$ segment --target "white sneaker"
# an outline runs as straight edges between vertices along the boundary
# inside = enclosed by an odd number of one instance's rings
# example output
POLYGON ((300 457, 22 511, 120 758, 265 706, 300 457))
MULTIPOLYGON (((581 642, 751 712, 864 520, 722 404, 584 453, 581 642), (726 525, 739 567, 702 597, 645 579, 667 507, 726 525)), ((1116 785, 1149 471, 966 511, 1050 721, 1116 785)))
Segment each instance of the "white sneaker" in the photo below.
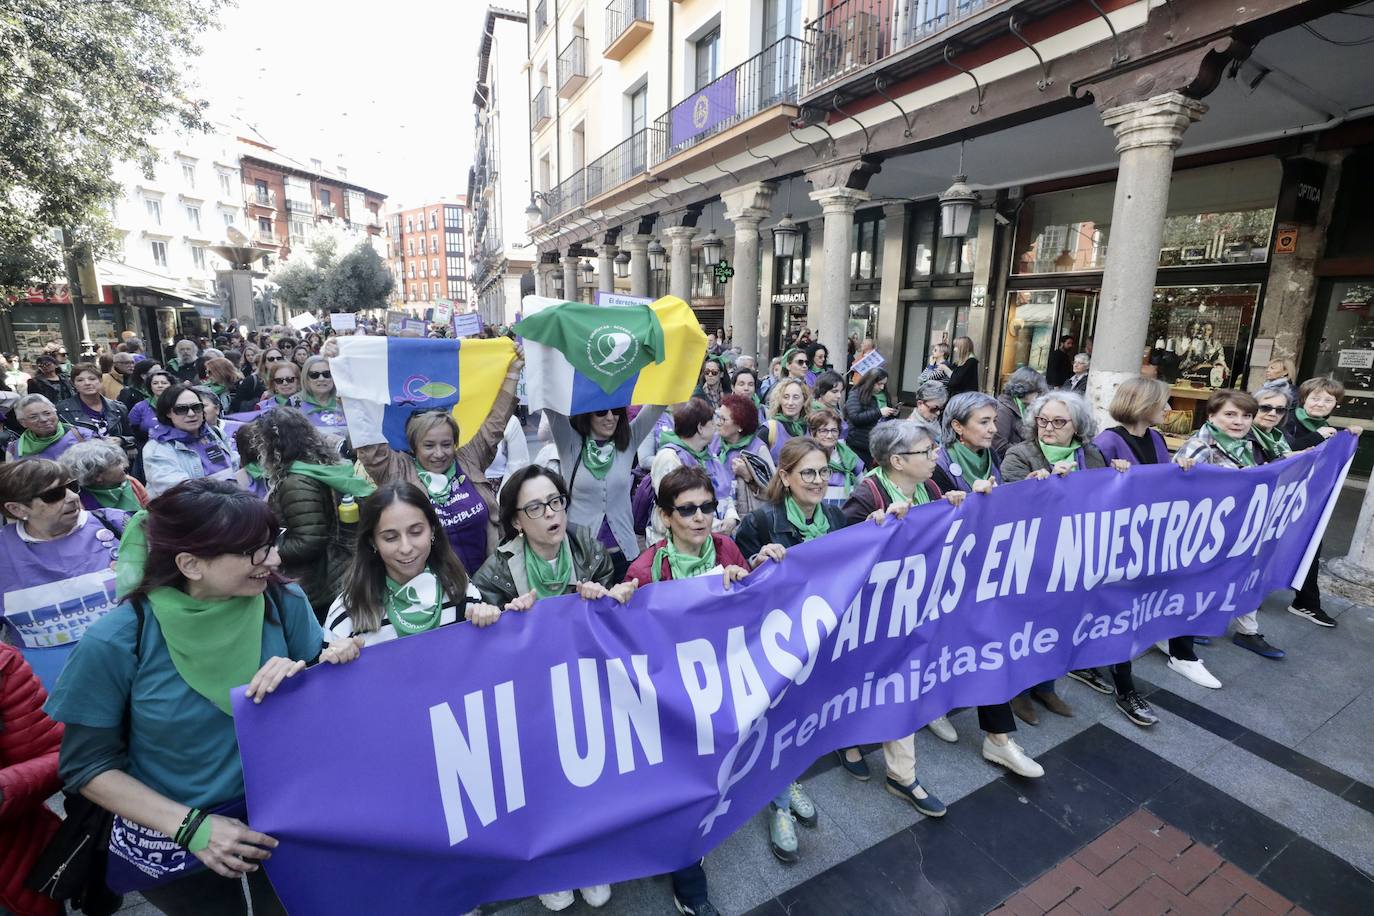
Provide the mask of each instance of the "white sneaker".
POLYGON ((1186 661, 1170 657, 1167 667, 1194 683, 1207 688, 1218 689, 1222 687, 1222 683, 1208 671, 1201 660, 1186 661))
POLYGON ((1043 767, 1025 753, 1014 740, 1009 738, 1005 745, 999 745, 992 741, 990 737, 985 737, 981 755, 988 761, 1004 767, 1016 774, 1028 778, 1038 778, 1044 775, 1043 767))
POLYGON ((580 891, 584 899, 589 906, 593 908, 598 908, 604 906, 610 899, 612 895, 612 889, 610 884, 603 884, 590 887, 581 888, 580 891))
POLYGON ((542 905, 547 909, 553 911, 561 911, 573 905, 575 901, 573 890, 567 890, 554 893, 546 894, 540 894, 539 899, 542 905))
POLYGON ((959 739, 956 731, 946 716, 942 715, 928 723, 926 727, 938 738, 948 743, 956 743, 959 739))

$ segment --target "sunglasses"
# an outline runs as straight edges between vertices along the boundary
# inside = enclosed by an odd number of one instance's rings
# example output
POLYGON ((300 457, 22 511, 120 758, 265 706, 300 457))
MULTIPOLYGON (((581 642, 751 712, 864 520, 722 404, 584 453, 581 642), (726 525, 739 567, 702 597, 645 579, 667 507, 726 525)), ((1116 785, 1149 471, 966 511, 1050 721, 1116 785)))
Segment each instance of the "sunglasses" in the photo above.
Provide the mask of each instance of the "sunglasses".
POLYGON ((285 360, 285 357, 280 354, 276 356, 267 356, 266 359, 267 362, 280 362, 285 360))
POLYGON ((612 409, 606 409, 592 412, 592 416, 597 417, 606 417, 611 416, 616 412, 612 409))
POLYGON ((68 493, 79 494, 79 484, 75 481, 71 481, 55 486, 36 495, 36 498, 47 504, 54 504, 63 500, 68 493))
POLYGON ((1267 413, 1282 414, 1287 412, 1287 408, 1273 405, 1258 405, 1258 413, 1267 413))
POLYGON ((311 371, 307 373, 308 378, 312 380, 325 379, 332 379, 332 372, 327 370, 325 371, 311 371))
POLYGON ((277 385, 290 383, 293 384, 299 381, 298 377, 293 375, 293 376, 273 378, 273 384, 277 385))
POLYGON ((1058 430, 1062 429, 1070 423, 1070 420, 1063 418, 1056 418, 1052 419, 1043 417, 1037 417, 1035 422, 1037 427, 1041 429, 1052 428, 1058 430))
POLYGON ((714 517, 718 507, 718 501, 713 500, 698 504, 677 505, 671 510, 683 519, 690 519, 699 513, 703 514, 709 517, 714 517))
POLYGON ((198 402, 193 404, 176 404, 171 407, 171 412, 176 415, 185 416, 203 413, 204 409, 203 403, 198 402))

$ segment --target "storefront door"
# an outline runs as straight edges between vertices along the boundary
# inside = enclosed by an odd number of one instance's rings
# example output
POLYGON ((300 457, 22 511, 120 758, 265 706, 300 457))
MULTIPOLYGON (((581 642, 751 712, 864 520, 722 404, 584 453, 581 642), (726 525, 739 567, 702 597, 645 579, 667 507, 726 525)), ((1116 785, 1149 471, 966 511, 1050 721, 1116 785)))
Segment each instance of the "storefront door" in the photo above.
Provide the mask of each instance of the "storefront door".
POLYGON ((963 302, 945 304, 907 303, 905 315, 905 346, 902 354, 900 391, 905 399, 914 400, 920 374, 927 364, 930 347, 937 343, 952 344, 954 338, 967 335, 970 304, 963 302))
POLYGON ((1058 332, 1055 338, 1055 346, 1064 335, 1073 336, 1077 352, 1089 352, 1088 342, 1094 334, 1097 308, 1100 290, 1094 289, 1065 289, 1063 295, 1059 318, 1058 332))
MULTIPOLYGON (((1367 429, 1374 423, 1374 277, 1322 281, 1318 289, 1312 325, 1307 336, 1307 345, 1300 369, 1300 378, 1330 376, 1345 385, 1346 394, 1332 415, 1333 426, 1359 425, 1367 429)), ((1374 463, 1374 437, 1362 436, 1352 471, 1361 474, 1369 474, 1374 463)))

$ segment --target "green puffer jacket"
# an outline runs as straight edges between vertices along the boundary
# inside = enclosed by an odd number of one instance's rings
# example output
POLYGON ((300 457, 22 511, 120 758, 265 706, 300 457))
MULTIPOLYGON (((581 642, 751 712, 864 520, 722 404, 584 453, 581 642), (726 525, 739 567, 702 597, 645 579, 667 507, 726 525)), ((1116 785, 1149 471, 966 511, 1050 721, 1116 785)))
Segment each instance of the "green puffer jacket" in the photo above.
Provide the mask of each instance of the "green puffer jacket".
POLYGON ((285 529, 280 544, 282 572, 296 581, 308 597, 318 619, 323 621, 328 609, 341 592, 353 546, 339 527, 337 513, 337 494, 321 482, 295 474, 289 474, 269 493, 268 502, 285 529))
MULTIPOLYGON (((472 582, 481 594, 482 600, 500 608, 531 589, 525 569, 523 540, 518 537, 502 543, 487 559, 472 578, 472 582)), ((614 577, 614 566, 605 548, 588 529, 573 525, 568 530, 573 566, 573 581, 596 581, 608 588, 616 584, 614 577)))

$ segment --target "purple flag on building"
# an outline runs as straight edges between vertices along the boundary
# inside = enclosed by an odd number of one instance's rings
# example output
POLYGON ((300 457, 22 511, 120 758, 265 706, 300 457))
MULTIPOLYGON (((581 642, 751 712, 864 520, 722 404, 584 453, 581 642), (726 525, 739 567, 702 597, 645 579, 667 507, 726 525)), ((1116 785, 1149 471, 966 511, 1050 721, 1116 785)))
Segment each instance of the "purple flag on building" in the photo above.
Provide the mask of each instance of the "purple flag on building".
POLYGON ((674 107, 671 113, 670 147, 676 148, 705 133, 724 121, 735 116, 737 111, 736 90, 736 71, 730 71, 674 107))

